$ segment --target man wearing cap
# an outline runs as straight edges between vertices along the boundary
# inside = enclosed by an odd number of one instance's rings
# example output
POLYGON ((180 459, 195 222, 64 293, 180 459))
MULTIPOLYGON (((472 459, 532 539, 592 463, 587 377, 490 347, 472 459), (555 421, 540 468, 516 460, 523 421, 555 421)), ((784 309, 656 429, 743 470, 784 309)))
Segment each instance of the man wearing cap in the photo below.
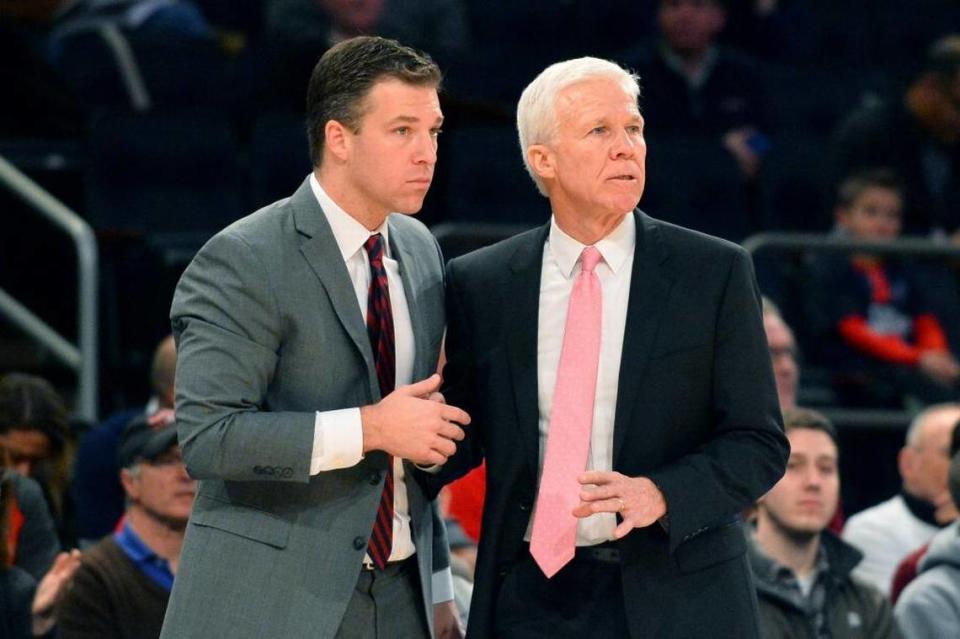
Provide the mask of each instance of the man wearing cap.
POLYGON ((140 418, 133 421, 122 434, 118 456, 121 467, 120 476, 127 502, 123 524, 116 533, 102 540, 85 553, 73 585, 65 595, 60 612, 60 636, 65 639, 114 637, 142 639, 159 636, 178 563, 186 525, 194 499, 196 483, 187 474, 180 452, 172 419, 162 413, 156 418, 140 418))

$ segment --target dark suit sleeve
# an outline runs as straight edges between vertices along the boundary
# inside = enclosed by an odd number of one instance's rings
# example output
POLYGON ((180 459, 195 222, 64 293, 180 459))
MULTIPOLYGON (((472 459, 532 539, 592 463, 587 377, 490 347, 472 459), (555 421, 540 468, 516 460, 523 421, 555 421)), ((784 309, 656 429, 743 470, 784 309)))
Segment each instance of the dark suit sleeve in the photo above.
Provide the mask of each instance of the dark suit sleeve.
POLYGON ((199 253, 184 274, 176 289, 171 314, 178 351, 176 378, 176 408, 179 439, 190 475, 199 479, 308 481, 315 414, 264 410, 263 403, 277 366, 281 341, 281 316, 265 266, 243 239, 227 232, 215 236, 199 253), (262 468, 271 468, 273 473, 264 473, 262 468))
POLYGON ((443 393, 447 403, 463 409, 474 418, 472 424, 465 427, 465 439, 457 444, 457 452, 436 472, 417 471, 417 477, 429 499, 434 499, 444 485, 456 480, 480 464, 484 458, 480 434, 476 431, 479 424, 473 376, 474 356, 469 319, 460 292, 460 279, 456 259, 448 265, 446 272, 446 309, 447 329, 444 348, 447 360, 443 370, 443 393))
POLYGON ((790 448, 782 431, 782 422, 760 310, 759 295, 750 258, 740 249, 732 261, 716 320, 713 366, 712 409, 714 424, 712 435, 695 454, 686 455, 648 475, 666 497, 671 552, 684 542, 730 520, 733 515, 765 493, 783 474, 790 448))

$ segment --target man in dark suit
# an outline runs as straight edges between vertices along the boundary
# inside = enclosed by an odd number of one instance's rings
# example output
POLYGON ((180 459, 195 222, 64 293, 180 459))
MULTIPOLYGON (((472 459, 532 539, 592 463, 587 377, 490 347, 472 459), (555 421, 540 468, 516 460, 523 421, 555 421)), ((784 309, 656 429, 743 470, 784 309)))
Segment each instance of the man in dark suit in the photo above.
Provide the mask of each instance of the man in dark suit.
POLYGON ((171 313, 177 342, 176 413, 183 458, 191 475, 200 480, 164 625, 162 637, 397 639, 461 636, 454 610, 445 534, 436 509, 410 475, 409 461, 436 465, 451 455, 469 417, 456 407, 430 400, 440 381, 435 374, 443 331, 443 268, 438 246, 426 228, 406 215, 419 211, 432 179, 442 116, 437 94, 440 71, 430 59, 389 39, 362 37, 332 47, 317 63, 308 90, 308 128, 314 171, 294 194, 228 226, 200 250, 177 286, 171 313))
POLYGON ((487 459, 487 491, 468 637, 516 637, 757 638, 755 597, 738 513, 773 485, 784 471, 787 453, 753 271, 748 254, 733 244, 658 221, 635 209, 644 187, 645 145, 636 78, 609 61, 583 58, 550 66, 523 92, 518 109, 518 128, 526 166, 541 192, 549 198, 553 215, 548 225, 452 261, 447 269, 447 364, 444 371, 446 399, 472 414, 466 437, 444 467, 417 474, 431 492, 487 459))

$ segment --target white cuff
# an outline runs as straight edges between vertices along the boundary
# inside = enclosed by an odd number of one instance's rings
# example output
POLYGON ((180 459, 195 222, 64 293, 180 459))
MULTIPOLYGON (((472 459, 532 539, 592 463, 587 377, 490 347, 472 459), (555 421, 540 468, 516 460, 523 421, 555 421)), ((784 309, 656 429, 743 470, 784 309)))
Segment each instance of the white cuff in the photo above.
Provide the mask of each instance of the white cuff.
POLYGON ((314 438, 310 468, 310 474, 314 475, 324 471, 339 469, 354 466, 362 459, 363 445, 363 435, 359 408, 350 408, 316 413, 314 438))
POLYGON ((432 574, 432 597, 434 605, 453 600, 454 596, 452 573, 451 569, 448 567, 432 574))

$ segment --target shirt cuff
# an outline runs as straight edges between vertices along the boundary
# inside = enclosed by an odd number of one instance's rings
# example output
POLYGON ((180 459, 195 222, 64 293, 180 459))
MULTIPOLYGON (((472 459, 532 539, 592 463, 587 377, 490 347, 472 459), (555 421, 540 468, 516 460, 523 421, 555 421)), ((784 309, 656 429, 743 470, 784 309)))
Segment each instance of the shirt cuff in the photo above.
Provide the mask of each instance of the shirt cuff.
POLYGON ((321 472, 354 466, 363 458, 363 435, 359 408, 349 408, 316 413, 314 436, 310 469, 310 474, 315 475, 321 472))
POLYGON ((454 599, 454 595, 452 575, 452 570, 448 567, 432 574, 432 596, 434 605, 450 601, 454 599))

